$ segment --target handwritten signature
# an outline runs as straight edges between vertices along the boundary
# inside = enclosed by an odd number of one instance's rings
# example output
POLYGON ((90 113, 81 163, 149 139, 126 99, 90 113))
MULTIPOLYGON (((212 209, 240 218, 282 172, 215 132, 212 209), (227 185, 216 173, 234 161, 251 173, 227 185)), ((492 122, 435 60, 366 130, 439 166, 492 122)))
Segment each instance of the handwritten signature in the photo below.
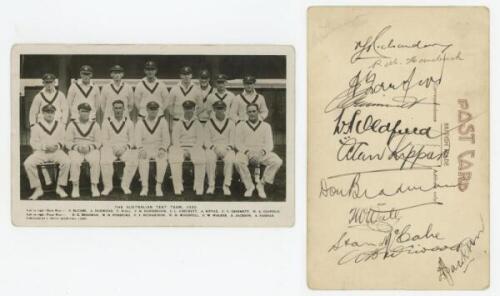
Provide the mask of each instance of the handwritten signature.
POLYGON ((351 239, 348 232, 344 232, 338 240, 329 248, 328 252, 336 252, 346 248, 350 250, 343 254, 337 262, 338 265, 343 265, 349 263, 360 263, 370 261, 370 260, 395 258, 403 254, 414 254, 422 251, 420 241, 425 240, 442 240, 444 239, 440 233, 433 230, 434 227, 432 223, 429 223, 425 231, 420 233, 416 233, 412 230, 413 224, 407 224, 400 228, 393 226, 384 231, 376 230, 386 234, 379 242, 361 242, 351 239), (368 250, 360 247, 369 247, 368 250), (372 246, 376 248, 371 249, 372 246))
POLYGON ((419 50, 436 47, 441 49, 440 53, 444 53, 453 45, 452 43, 444 44, 437 42, 427 42, 420 40, 408 43, 397 42, 392 38, 385 42, 382 40, 384 36, 393 26, 388 25, 376 34, 375 37, 369 36, 363 41, 356 41, 354 47, 354 52, 350 60, 353 65, 357 60, 376 59, 384 59, 391 58, 385 52, 386 50, 393 49, 419 49, 419 50))
POLYGON ((413 107, 418 104, 423 104, 434 105, 437 103, 426 102, 426 97, 420 98, 410 95, 411 90, 417 88, 423 88, 435 90, 443 83, 445 64, 445 58, 442 62, 440 71, 438 76, 431 75, 418 79, 414 78, 419 68, 415 66, 411 69, 407 77, 401 80, 395 82, 391 81, 379 81, 379 74, 372 69, 365 73, 360 69, 349 81, 349 87, 338 94, 331 100, 327 104, 324 109, 324 113, 329 113, 339 109, 345 109, 351 107, 388 107, 408 109, 413 107), (366 99, 372 95, 385 93, 390 91, 398 91, 403 92, 392 97, 392 103, 381 103, 367 102, 366 99))
POLYGON ((421 167, 431 167, 433 162, 438 163, 443 159, 447 159, 449 155, 449 148, 436 151, 435 147, 422 144, 415 144, 411 141, 407 141, 407 137, 404 135, 398 140, 383 146, 381 150, 377 151, 373 151, 373 144, 366 141, 357 140, 357 138, 349 136, 339 139, 339 146, 337 150, 336 157, 336 161, 358 161, 363 162, 378 161, 386 159, 400 162, 400 169, 412 169, 417 165, 421 167), (430 165, 424 165, 421 161, 430 162, 430 165))
POLYGON ((455 261, 455 263, 448 266, 440 256, 438 259, 438 266, 437 270, 439 282, 440 281, 446 280, 450 286, 454 286, 453 274, 459 271, 462 271, 462 273, 466 273, 470 264, 476 259, 471 256, 473 249, 481 235, 484 231, 484 223, 481 216, 482 228, 478 231, 474 237, 468 237, 463 239, 458 245, 455 251, 460 254, 459 259, 455 261))
POLYGON ((484 231, 484 224, 481 216, 482 227, 474 235, 465 237, 458 242, 450 243, 440 243, 435 245, 425 246, 423 242, 436 241, 442 242, 445 239, 441 233, 434 231, 432 222, 428 224, 424 232, 416 233, 412 231, 413 224, 407 224, 401 228, 391 226, 386 232, 385 236, 379 241, 374 242, 366 241, 361 241, 351 238, 348 232, 344 231, 336 242, 329 247, 328 253, 336 253, 347 248, 348 251, 341 255, 337 262, 338 265, 353 263, 357 264, 375 260, 383 260, 392 259, 402 255, 416 255, 430 253, 452 252, 459 253, 461 257, 453 266, 446 266, 441 257, 438 262, 439 266, 437 270, 439 276, 439 280, 447 280, 451 285, 453 282, 452 274, 460 269, 465 273, 468 264, 472 259, 470 255, 484 231))
MULTIPOLYGON (((391 190, 383 187, 383 183, 379 186, 383 188, 372 188, 370 189, 362 186, 361 181, 362 176, 367 174, 393 172, 400 172, 400 169, 380 169, 360 172, 356 172, 338 175, 330 176, 327 178, 322 178, 320 182, 320 187, 319 198, 327 198, 344 197, 354 199, 358 199, 362 198, 369 199, 373 199, 379 197, 391 197, 402 194, 415 191, 420 192, 428 192, 433 190, 457 187, 459 184, 441 184, 433 181, 433 184, 427 185, 407 184, 401 183, 391 190), (337 179, 342 177, 347 177, 351 178, 347 187, 348 188, 329 184, 327 180, 337 179)), ((418 170, 433 170, 429 168, 414 168, 413 171, 418 170)))

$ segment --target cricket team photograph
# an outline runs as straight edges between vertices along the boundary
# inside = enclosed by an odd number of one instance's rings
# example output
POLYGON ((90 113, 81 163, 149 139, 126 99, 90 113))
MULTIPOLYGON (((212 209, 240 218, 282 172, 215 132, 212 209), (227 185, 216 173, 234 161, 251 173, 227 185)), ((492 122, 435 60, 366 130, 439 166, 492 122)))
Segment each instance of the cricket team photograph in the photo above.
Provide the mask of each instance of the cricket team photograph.
MULTIPOLYGON (((260 78, 252 73, 242 73, 237 77, 230 77, 222 72, 207 68, 196 68, 186 64, 177 69, 177 77, 172 77, 170 87, 158 77, 158 65, 154 59, 146 59, 142 65, 143 76, 132 83, 124 79, 127 72, 124 65, 111 64, 107 67, 108 77, 99 77, 101 85, 94 84, 94 64, 79 65, 78 76, 71 79, 66 93, 57 87, 58 73, 44 72, 41 76, 41 89, 36 92, 30 106, 25 106, 29 124, 29 151, 22 163, 22 177, 28 178, 29 188, 24 199, 96 199, 133 196, 136 200, 168 197, 173 200, 190 196, 199 201, 217 195, 223 200, 235 197, 239 200, 268 200, 268 192, 284 192, 284 181, 280 190, 275 183, 276 176, 282 168, 285 155, 279 155, 275 150, 275 141, 269 105, 265 96, 256 89, 260 78), (237 92, 228 89, 228 81, 242 88, 237 92)), ((274 115, 287 110, 274 110, 274 115)))

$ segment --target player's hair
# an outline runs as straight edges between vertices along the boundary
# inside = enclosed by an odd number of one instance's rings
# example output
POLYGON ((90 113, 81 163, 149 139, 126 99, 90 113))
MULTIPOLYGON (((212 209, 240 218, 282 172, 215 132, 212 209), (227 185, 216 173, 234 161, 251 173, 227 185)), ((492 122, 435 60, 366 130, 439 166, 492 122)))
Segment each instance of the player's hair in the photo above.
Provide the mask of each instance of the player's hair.
POLYGON ((116 100, 112 102, 112 104, 113 108, 116 104, 121 104, 123 107, 125 105, 123 101, 119 100, 116 100))
POLYGON ((254 106, 252 107, 256 107, 257 111, 261 111, 259 110, 259 106, 255 103, 251 103, 247 105, 246 109, 247 111, 250 107, 254 106))

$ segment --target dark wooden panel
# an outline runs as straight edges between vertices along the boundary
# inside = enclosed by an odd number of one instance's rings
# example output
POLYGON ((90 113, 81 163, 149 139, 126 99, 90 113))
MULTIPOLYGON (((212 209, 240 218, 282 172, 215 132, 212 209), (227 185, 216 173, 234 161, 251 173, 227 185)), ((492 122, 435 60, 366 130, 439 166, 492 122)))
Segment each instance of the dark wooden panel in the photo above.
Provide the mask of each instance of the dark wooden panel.
POLYGON ((251 74, 261 78, 286 78, 286 56, 224 56, 190 55, 136 55, 24 55, 21 58, 23 68, 21 72, 21 78, 40 78, 45 72, 52 72, 58 76, 62 70, 67 70, 68 75, 72 78, 78 77, 80 66, 86 64, 91 65, 94 69, 94 76, 99 77, 109 77, 109 68, 115 64, 120 64, 126 69, 125 75, 129 78, 141 78, 143 75, 143 66, 146 60, 154 60, 158 65, 159 69, 158 74, 159 78, 166 79, 171 79, 178 78, 180 68, 187 65, 191 66, 195 72, 195 76, 202 69, 207 69, 214 73, 224 73, 232 79, 240 78, 247 74, 251 74), (64 69, 61 69, 61 62, 64 62, 64 69))

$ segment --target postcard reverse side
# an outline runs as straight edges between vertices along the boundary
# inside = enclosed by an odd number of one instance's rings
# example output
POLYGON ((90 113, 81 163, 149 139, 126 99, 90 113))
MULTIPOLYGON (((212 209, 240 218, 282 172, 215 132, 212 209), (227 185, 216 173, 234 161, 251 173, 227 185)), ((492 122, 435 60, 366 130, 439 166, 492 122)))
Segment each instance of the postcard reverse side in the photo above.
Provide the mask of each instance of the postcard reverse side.
POLYGON ((308 119, 308 284, 313 289, 483 289, 489 286, 489 14, 485 7, 416 8, 348 7, 312 7, 308 13, 308 119))

